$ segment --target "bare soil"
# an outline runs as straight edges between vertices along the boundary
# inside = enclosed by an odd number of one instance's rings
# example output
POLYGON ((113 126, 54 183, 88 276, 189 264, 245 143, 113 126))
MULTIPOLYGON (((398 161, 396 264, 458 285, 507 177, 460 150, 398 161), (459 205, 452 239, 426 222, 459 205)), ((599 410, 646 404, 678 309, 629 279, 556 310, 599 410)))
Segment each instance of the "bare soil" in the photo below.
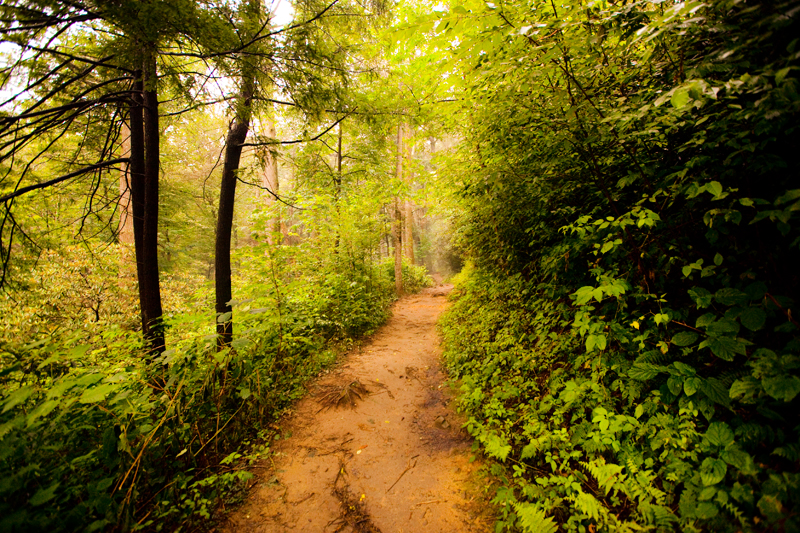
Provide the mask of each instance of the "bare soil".
POLYGON ((494 521, 483 497, 477 472, 479 461, 472 461, 471 441, 461 428, 462 422, 452 409, 439 361, 441 354, 435 324, 445 305, 450 286, 439 286, 399 300, 394 306, 392 318, 363 347, 348 355, 338 367, 323 377, 280 426, 285 439, 274 442, 274 455, 264 468, 247 502, 229 518, 222 530, 229 533, 316 532, 366 532, 399 533, 422 532, 489 532, 494 521))

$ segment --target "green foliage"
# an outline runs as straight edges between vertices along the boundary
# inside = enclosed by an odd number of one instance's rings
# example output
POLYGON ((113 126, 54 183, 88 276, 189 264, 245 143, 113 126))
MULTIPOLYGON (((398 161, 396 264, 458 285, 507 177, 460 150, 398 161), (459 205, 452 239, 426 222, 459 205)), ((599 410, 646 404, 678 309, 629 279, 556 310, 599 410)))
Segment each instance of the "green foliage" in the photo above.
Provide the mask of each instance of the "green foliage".
MULTIPOLYGON (((266 244, 238 252, 250 280, 240 279, 238 293, 251 296, 234 303, 238 330, 232 349, 218 353, 209 313, 177 315, 169 324, 170 349, 153 362, 142 359, 139 335, 106 322, 85 332, 72 332, 66 328, 41 332, 35 342, 4 339, 0 353, 4 394, 0 402, 0 470, 2 501, 0 505, 0 528, 4 531, 66 531, 107 529, 160 530, 192 529, 210 520, 222 502, 238 497, 248 480, 247 463, 268 452, 272 421, 304 392, 303 383, 333 361, 326 339, 343 340, 372 331, 386 318, 393 287, 377 267, 347 274, 328 269, 311 276, 294 278, 294 268, 306 260, 300 247, 271 247, 266 244), (265 445, 248 445, 256 434, 265 445)), ((78 316, 69 324, 78 324, 85 318, 78 316)))
POLYGON ((433 16, 442 40, 460 36, 454 51, 468 117, 460 163, 450 169, 462 213, 458 241, 475 265, 462 274, 444 325, 447 367, 461 383, 461 406, 468 416, 467 428, 500 465, 502 486, 495 501, 504 505, 499 529, 543 527, 547 518, 566 531, 606 530, 709 531, 793 531, 798 529, 798 471, 800 368, 798 325, 791 313, 800 284, 795 267, 800 259, 796 150, 798 145, 797 22, 782 15, 797 10, 797 2, 744 5, 731 2, 664 4, 505 4, 501 7, 465 1, 433 16))
MULTIPOLYGON (((407 258, 403 256, 402 263, 402 274, 404 291, 409 294, 414 294, 427 287, 433 286, 434 282, 433 278, 429 275, 426 267, 421 265, 414 265, 410 264, 407 258)), ((395 271, 394 258, 386 258, 382 264, 382 270, 385 276, 394 284, 395 271)))

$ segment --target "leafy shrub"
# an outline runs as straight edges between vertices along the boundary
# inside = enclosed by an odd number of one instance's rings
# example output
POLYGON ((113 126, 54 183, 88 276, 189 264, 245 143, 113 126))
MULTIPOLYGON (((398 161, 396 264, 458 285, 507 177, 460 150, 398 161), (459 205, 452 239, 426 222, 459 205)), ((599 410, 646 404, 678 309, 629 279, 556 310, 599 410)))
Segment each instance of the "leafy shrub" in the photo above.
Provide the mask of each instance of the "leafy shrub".
MULTIPOLYGON (((407 258, 403 257, 402 264, 403 287, 406 294, 414 294, 427 287, 433 286, 434 282, 433 278, 429 275, 425 266, 410 264, 407 258)), ((384 274, 390 282, 392 287, 394 286, 395 276, 395 266, 393 258, 388 258, 382 262, 382 270, 384 274)))
POLYGON ((798 136, 797 21, 797 2, 748 4, 689 2, 661 8, 647 4, 566 6, 531 12, 526 5, 504 4, 502 18, 488 7, 486 32, 524 27, 482 47, 471 46, 487 36, 478 30, 463 48, 482 51, 484 68, 472 79, 484 96, 473 120, 458 199, 464 211, 459 242, 476 266, 464 275, 444 323, 447 368, 461 381, 461 405, 469 417, 467 427, 493 459, 502 485, 494 497, 502 514, 497 529, 531 531, 795 531, 800 529, 800 454, 800 343, 798 323, 791 313, 800 284, 796 266, 800 261, 798 136))
MULTIPOLYGON (((110 529, 158 531, 192 529, 208 523, 221 503, 237 497, 248 481, 247 462, 268 451, 268 445, 246 444, 270 439, 274 431, 269 425, 304 392, 303 384, 334 359, 325 341, 364 335, 385 320, 393 289, 376 268, 351 269, 343 274, 330 267, 297 277, 292 269, 302 259, 302 251, 273 249, 266 261, 263 248, 240 252, 239 258, 248 268, 237 292, 250 297, 234 303, 236 335, 232 348, 217 353, 212 314, 180 314, 170 319, 168 333, 170 349, 154 361, 144 357, 138 334, 105 322, 73 331, 65 327, 31 342, 6 339, 0 346, 0 382, 4 391, 0 407, 0 531, 94 531, 110 529)), ((69 324, 80 324, 83 317, 73 317, 69 324)))

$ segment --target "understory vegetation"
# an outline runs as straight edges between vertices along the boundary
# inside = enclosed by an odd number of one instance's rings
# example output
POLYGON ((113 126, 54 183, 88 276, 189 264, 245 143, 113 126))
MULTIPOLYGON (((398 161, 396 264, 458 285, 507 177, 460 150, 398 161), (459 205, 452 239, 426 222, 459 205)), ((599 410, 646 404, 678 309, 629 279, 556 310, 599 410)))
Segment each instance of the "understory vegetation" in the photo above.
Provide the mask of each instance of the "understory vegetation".
POLYGON ((457 277, 454 302, 443 323, 447 367, 461 388, 460 407, 468 416, 467 428, 494 462, 491 470, 500 480, 494 497, 501 514, 496 531, 798 531, 800 527, 800 336, 796 315, 800 253, 798 167, 800 94, 797 77, 800 52, 797 2, 721 2, 706 3, 563 3, 466 5, 478 28, 462 40, 460 64, 472 97, 464 145, 452 169, 460 211, 458 240, 472 264, 457 277))

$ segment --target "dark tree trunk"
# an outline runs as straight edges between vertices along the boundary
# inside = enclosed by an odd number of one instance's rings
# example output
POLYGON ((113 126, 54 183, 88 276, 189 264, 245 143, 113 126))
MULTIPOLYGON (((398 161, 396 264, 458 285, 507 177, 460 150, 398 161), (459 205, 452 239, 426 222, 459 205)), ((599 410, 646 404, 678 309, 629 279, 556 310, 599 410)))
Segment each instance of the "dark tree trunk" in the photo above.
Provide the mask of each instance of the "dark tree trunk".
MULTIPOLYGON (((137 266, 137 278, 142 279, 142 252, 144 209, 144 177, 145 157, 142 102, 143 96, 143 89, 142 74, 140 70, 135 73, 136 80, 131 94, 130 123, 130 188, 133 218, 135 254, 137 266)), ((140 300, 142 299, 141 286, 140 287, 140 300)))
MULTIPOLYGON (((235 103, 235 114, 230 126, 226 140, 216 232, 215 255, 215 282, 216 298, 215 307, 217 319, 216 329, 218 334, 217 345, 219 351, 230 345, 233 339, 232 307, 229 303, 232 299, 230 250, 237 178, 244 143, 248 133, 252 112, 252 102, 256 87, 255 66, 250 62, 253 58, 243 57, 241 65, 241 87, 235 103)), ((244 19, 251 23, 259 22, 261 13, 261 0, 249 0, 242 6, 244 19)))
POLYGON ((252 76, 243 75, 242 89, 238 99, 236 114, 227 135, 223 167, 216 233, 215 256, 215 274, 217 329, 219 350, 229 346, 233 338, 232 308, 230 302, 232 298, 230 249, 237 177, 242 151, 242 145, 247 137, 251 116, 251 106, 254 88, 254 81, 252 76))
POLYGON ((143 210, 141 220, 141 243, 137 250, 137 270, 139 274, 139 286, 143 332, 151 353, 158 354, 164 351, 165 345, 160 288, 158 256, 159 175, 160 171, 158 105, 156 59, 155 51, 151 48, 146 50, 144 57, 143 74, 143 142, 144 148, 143 197, 143 210))

